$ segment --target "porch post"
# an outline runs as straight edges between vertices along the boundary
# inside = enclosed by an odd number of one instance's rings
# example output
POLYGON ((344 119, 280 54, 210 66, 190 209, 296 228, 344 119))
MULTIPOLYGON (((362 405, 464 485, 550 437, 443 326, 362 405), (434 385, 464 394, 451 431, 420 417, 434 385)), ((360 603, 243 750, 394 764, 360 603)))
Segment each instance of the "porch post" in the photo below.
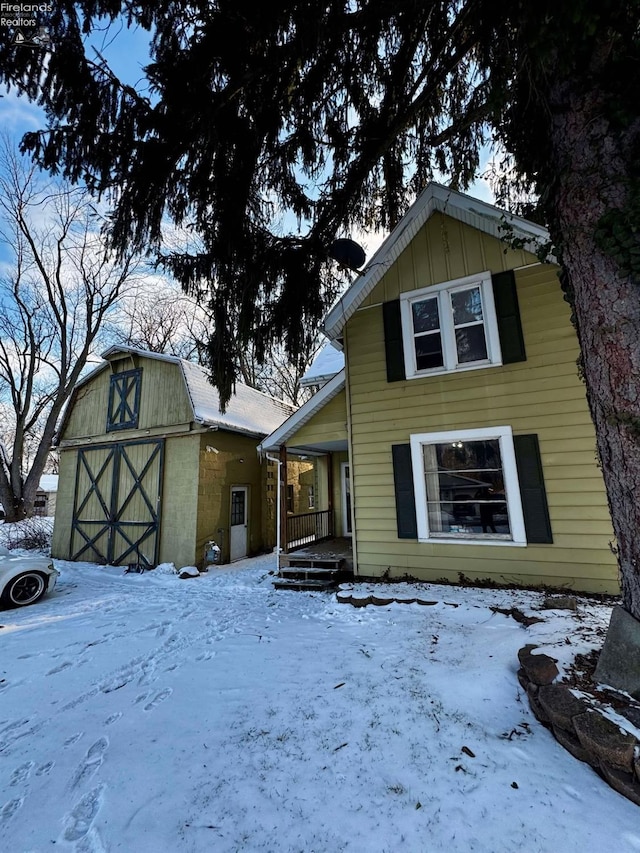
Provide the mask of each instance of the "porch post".
POLYGON ((328 535, 333 537, 334 533, 333 492, 333 454, 329 451, 327 454, 327 484, 328 496, 327 507, 329 512, 328 519, 328 535))
POLYGON ((287 504, 287 487, 288 483, 287 462, 287 451, 285 445, 281 445, 279 450, 280 462, 279 470, 280 480, 280 516, 281 520, 280 529, 280 554, 288 553, 288 527, 287 504))

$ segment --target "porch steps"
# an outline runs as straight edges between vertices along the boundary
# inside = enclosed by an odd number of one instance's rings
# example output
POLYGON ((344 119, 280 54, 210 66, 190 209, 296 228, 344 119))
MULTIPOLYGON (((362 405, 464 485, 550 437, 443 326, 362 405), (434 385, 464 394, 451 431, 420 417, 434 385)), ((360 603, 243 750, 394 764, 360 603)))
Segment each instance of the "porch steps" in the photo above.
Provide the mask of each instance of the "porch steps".
POLYGON ((345 567, 345 558, 333 559, 314 557, 304 558, 292 556, 285 558, 288 564, 281 567, 278 577, 273 583, 274 588, 280 590, 315 591, 322 591, 336 588, 338 584, 350 578, 352 573, 345 567))

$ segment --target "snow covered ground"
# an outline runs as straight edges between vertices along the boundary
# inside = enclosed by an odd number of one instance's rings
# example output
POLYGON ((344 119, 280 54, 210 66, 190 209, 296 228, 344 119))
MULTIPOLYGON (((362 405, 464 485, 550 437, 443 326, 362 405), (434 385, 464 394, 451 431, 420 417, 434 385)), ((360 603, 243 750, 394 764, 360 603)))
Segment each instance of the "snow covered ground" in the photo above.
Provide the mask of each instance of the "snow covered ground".
MULTIPOLYGON (((12 853, 55 851, 150 853, 269 851, 288 853, 379 853, 451 851, 571 853, 640 851, 640 811, 562 749, 532 715, 516 679, 518 648, 533 641, 564 662, 600 643, 610 608, 581 601, 579 612, 543 611, 545 621, 526 628, 489 607, 537 608, 542 597, 535 593, 420 586, 420 595, 439 602, 432 606, 396 603, 382 607, 352 608, 331 594, 274 592, 269 573, 274 557, 251 559, 186 581, 167 573, 123 574, 122 569, 57 562, 62 574, 55 594, 30 608, 0 613, 0 850, 12 853)), ((416 589, 400 584, 393 594, 410 596, 416 589)))

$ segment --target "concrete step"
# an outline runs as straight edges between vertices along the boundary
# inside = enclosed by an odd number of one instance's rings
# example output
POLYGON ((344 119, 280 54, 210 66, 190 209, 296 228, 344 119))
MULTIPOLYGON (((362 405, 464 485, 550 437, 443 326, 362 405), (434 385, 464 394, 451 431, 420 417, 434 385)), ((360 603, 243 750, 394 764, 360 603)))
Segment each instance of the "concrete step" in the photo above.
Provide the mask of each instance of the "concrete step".
POLYGON ((322 579, 335 581, 344 574, 340 569, 336 568, 306 567, 299 567, 294 566, 290 567, 282 567, 279 573, 280 578, 293 579, 313 579, 320 580, 322 579))
POLYGON ((333 580, 319 579, 296 579, 280 578, 273 581, 274 588, 278 590, 307 591, 322 591, 335 589, 337 583, 333 580))
POLYGON ((345 562, 343 558, 300 557, 299 557, 284 556, 282 559, 283 568, 291 568, 295 567, 304 568, 316 568, 339 569, 345 562))

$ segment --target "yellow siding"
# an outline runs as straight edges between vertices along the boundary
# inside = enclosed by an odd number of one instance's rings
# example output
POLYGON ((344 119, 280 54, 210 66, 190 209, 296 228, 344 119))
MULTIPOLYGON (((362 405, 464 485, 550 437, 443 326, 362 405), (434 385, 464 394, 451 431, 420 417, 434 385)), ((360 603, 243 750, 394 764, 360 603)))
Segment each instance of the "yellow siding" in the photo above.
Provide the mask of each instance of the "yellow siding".
POLYGON ((441 213, 436 213, 427 222, 363 303, 363 308, 396 298, 402 293, 437 283, 449 281, 487 270, 498 272, 524 266, 537 260, 533 255, 523 250, 512 250, 509 246, 441 213))
POLYGON ((77 451, 61 451, 59 459, 59 478, 55 516, 51 550, 52 557, 59 559, 68 559, 70 555, 70 540, 72 520, 77 457, 77 451))
POLYGON ((347 439, 347 421, 345 392, 343 389, 333 398, 305 424, 287 441, 287 446, 291 448, 296 447, 312 447, 317 443, 347 439))
POLYGON ((167 438, 165 445, 164 470, 160 527, 160 543, 159 556, 160 562, 172 562, 179 568, 183 566, 196 564, 198 557, 195 546, 196 530, 196 516, 200 435, 167 438))
POLYGON ((113 373, 142 367, 141 392, 138 429, 119 430, 108 433, 108 440, 127 440, 145 435, 147 429, 189 423, 193 418, 179 365, 148 358, 136 358, 135 363, 131 357, 115 362, 113 371, 108 367, 76 391, 73 407, 64 427, 62 440, 99 436, 106 433, 110 378, 113 373))
POLYGON ((205 434, 198 438, 200 481, 196 483, 197 499, 196 564, 202 565, 205 543, 213 538, 222 549, 223 561, 229 560, 230 495, 232 486, 248 486, 248 553, 256 553, 271 542, 265 542, 263 528, 263 508, 266 503, 262 466, 256 451, 256 439, 236 434, 220 431, 213 433, 205 434), (218 452, 212 451, 213 446, 218 452))
POLYGON ((434 216, 370 295, 367 308, 361 308, 349 322, 346 331, 353 457, 352 486, 354 492, 358 551, 358 573, 363 576, 409 575, 427 580, 442 578, 456 580, 460 572, 471 578, 491 577, 498 581, 564 586, 585 591, 618 591, 616 563, 609 546, 613 536, 602 477, 596 463, 594 430, 587 407, 584 388, 577 375, 578 344, 553 266, 535 265, 515 272, 528 361, 501 367, 388 383, 386 373, 381 303, 413 289, 487 270, 494 272, 533 261, 525 252, 505 252, 501 242, 443 216, 434 216), (411 433, 510 425, 515 433, 538 433, 554 539, 553 545, 508 546, 431 544, 397 539, 391 448, 392 443, 407 443, 411 433))

